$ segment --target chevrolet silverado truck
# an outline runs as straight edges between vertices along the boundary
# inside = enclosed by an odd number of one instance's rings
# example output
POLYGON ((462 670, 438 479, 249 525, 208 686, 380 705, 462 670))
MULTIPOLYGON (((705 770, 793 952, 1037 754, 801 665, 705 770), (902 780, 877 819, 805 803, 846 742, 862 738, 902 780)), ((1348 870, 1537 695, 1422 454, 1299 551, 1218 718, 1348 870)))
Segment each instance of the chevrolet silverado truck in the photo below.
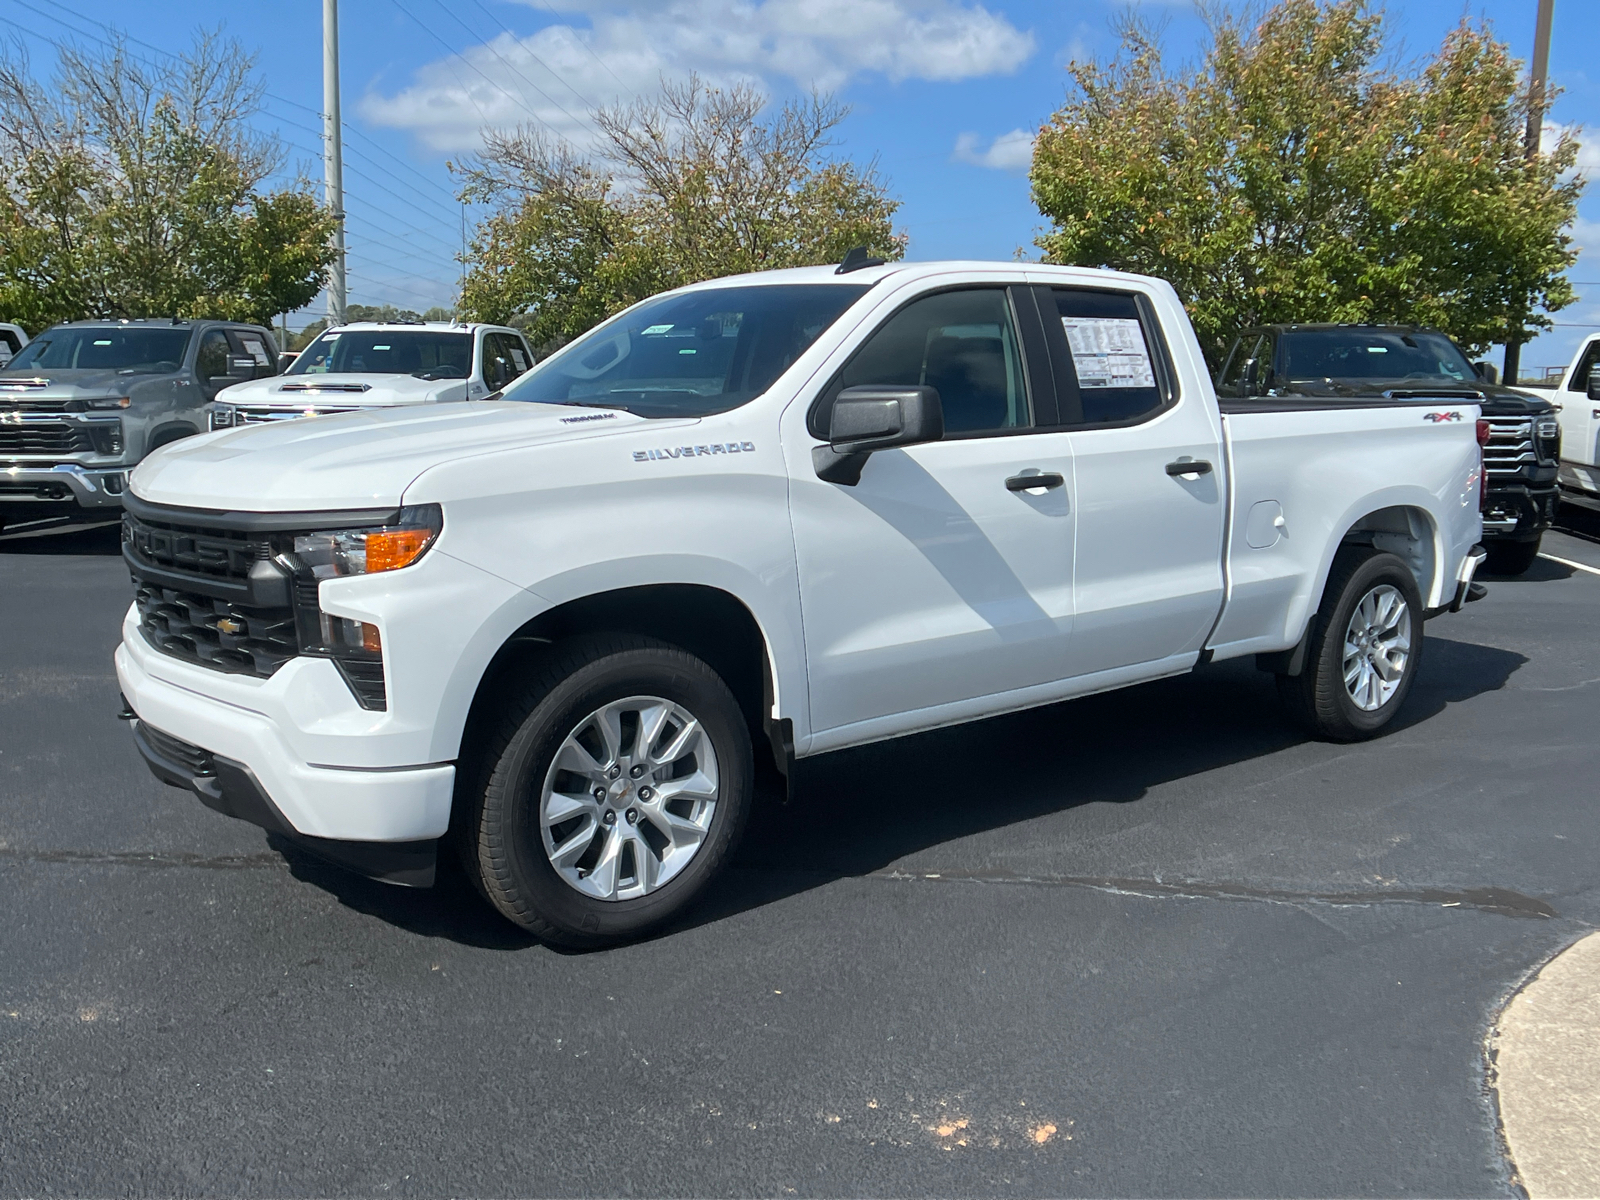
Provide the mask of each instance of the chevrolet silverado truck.
POLYGON ((259 327, 223 321, 142 320, 82 321, 51 327, 20 349, 0 371, 0 526, 50 518, 78 519, 100 515, 119 516, 127 473, 152 449, 206 430, 205 407, 223 388, 276 371, 277 352, 270 333, 259 327))
POLYGON ((1362 324, 1283 324, 1248 329, 1238 336, 1216 377, 1217 394, 1225 399, 1278 403, 1298 397, 1317 402, 1342 397, 1380 396, 1477 404, 1480 410, 1486 476, 1483 509, 1483 541, 1488 552, 1487 571, 1510 575, 1525 573, 1538 555, 1542 534, 1553 522, 1558 502, 1557 473, 1562 438, 1554 406, 1541 398, 1496 383, 1442 332, 1421 327, 1362 324))
POLYGON ((208 421, 212 429, 372 408, 483 399, 500 391, 532 366, 535 358, 524 336, 513 328, 470 323, 362 322, 329 329, 308 345, 278 377, 235 388, 211 407, 208 421))
POLYGON ((1253 656, 1309 731, 1337 741, 1375 736, 1403 705, 1423 654, 1423 620, 1462 606, 1482 558, 1477 404, 1467 399, 1218 401, 1193 332, 1173 288, 1156 279, 1098 270, 974 263, 882 265, 854 252, 843 264, 716 279, 642 301, 558 351, 490 402, 378 410, 226 431, 172 445, 140 465, 128 493, 123 550, 137 586, 114 659, 137 745, 155 774, 205 802, 379 879, 428 884, 443 841, 502 915, 551 941, 583 945, 639 935, 687 906, 723 864, 750 810, 758 752, 789 779, 796 759, 1188 672, 1210 660, 1253 656))
POLYGON ((1551 389, 1537 388, 1528 391, 1531 396, 1548 399, 1555 408, 1561 431, 1561 448, 1558 481, 1562 502, 1593 511, 1600 511, 1600 334, 1591 334, 1583 341, 1566 370, 1551 389))

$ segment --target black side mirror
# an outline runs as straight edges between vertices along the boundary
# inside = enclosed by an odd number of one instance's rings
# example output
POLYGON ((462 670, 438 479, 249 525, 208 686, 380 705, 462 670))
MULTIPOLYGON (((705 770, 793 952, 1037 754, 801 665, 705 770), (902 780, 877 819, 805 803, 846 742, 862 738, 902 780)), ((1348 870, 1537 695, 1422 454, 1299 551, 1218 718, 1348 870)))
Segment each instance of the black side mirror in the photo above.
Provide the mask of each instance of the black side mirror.
POLYGON ((829 428, 830 445, 814 447, 813 458, 817 475, 826 481, 854 487, 869 456, 874 451, 938 441, 943 437, 944 425, 941 400, 936 389, 928 386, 858 386, 840 391, 833 405, 829 428))
POLYGON ((1479 361, 1472 364, 1474 370, 1480 380, 1491 385, 1497 385, 1499 381, 1497 369, 1490 363, 1486 361, 1479 361))
POLYGON ((1590 401, 1600 402, 1600 363, 1591 368, 1587 381, 1587 394, 1590 401))

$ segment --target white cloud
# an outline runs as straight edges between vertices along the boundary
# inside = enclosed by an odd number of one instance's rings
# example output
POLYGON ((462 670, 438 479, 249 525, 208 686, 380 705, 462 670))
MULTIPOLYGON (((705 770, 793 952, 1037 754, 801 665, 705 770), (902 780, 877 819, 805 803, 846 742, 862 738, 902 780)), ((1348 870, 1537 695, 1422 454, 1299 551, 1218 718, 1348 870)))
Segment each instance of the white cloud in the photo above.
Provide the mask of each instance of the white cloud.
POLYGON ((1025 173, 1032 165, 1034 134, 1019 128, 995 138, 986 148, 982 148, 980 137, 975 133, 965 132, 958 135, 952 154, 952 160, 991 169, 1025 173))
MULTIPOLYGON (((711 82, 751 81, 770 88, 774 78, 833 91, 862 73, 876 73, 896 82, 911 79, 946 82, 1013 72, 1035 52, 1034 36, 977 3, 953 0, 600 0, 558 7, 586 12, 591 28, 556 23, 525 39, 506 35, 418 69, 409 84, 389 96, 372 90, 360 102, 361 115, 375 123, 414 131, 428 146, 441 151, 476 147, 481 127, 536 123, 582 142, 589 132, 584 109, 652 92, 661 77, 679 78, 696 71, 711 82)), ((556 6, 542 1, 534 6, 547 11, 556 6)))

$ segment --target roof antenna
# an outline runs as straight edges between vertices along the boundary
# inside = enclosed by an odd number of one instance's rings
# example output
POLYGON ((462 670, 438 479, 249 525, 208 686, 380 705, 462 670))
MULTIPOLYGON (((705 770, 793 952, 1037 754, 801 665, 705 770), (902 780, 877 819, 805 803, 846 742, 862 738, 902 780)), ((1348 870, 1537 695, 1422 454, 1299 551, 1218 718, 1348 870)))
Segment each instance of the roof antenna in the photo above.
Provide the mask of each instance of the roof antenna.
POLYGON ((848 251, 839 265, 836 269, 835 274, 845 274, 868 267, 884 265, 887 259, 870 255, 867 246, 857 246, 848 251))

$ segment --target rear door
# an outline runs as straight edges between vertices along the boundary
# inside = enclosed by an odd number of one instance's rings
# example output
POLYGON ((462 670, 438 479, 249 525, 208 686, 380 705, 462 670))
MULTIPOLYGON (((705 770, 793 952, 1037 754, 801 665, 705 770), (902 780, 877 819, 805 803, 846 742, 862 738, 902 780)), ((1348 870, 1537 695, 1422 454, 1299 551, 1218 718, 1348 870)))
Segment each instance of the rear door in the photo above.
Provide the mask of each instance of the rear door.
POLYGON ((1063 418, 1070 427, 1077 500, 1074 629, 1069 651, 1071 675, 1082 676, 1143 664, 1160 664, 1151 674, 1174 665, 1168 661, 1200 650, 1221 609, 1224 586, 1222 551, 1226 509, 1220 423, 1197 381, 1184 392, 1150 297, 1138 291, 1054 286, 1038 289, 1062 392, 1063 418))
POLYGON ((1587 389, 1590 372, 1600 366, 1600 339, 1595 339, 1587 347, 1574 372, 1554 398, 1561 407, 1560 420, 1562 435, 1562 483, 1593 493, 1600 493, 1600 435, 1600 403, 1589 399, 1587 389))

